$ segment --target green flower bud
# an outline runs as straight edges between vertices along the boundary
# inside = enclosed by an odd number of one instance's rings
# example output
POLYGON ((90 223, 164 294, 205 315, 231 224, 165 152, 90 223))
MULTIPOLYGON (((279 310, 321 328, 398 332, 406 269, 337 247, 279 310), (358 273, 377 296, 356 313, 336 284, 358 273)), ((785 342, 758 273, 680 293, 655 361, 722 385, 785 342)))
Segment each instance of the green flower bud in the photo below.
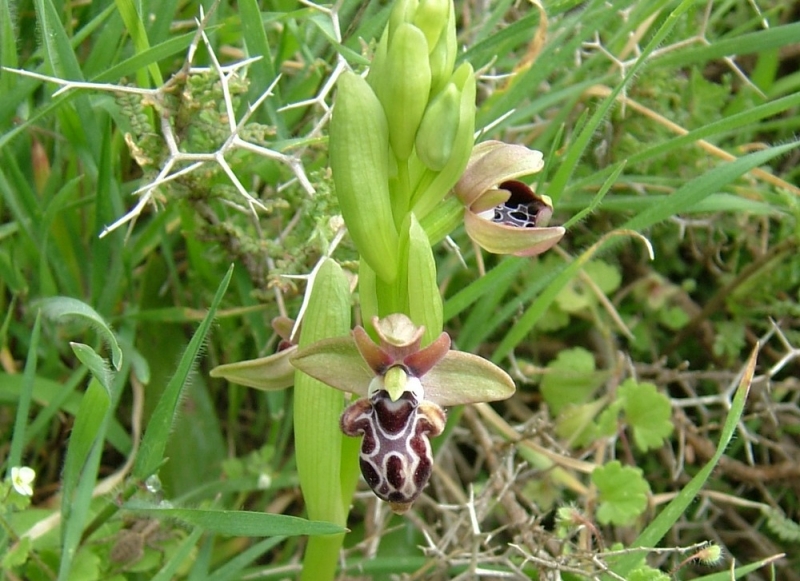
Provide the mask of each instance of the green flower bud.
POLYGON ((400 160, 407 160, 413 149, 415 136, 427 104, 431 86, 431 73, 428 58, 427 42, 423 33, 416 27, 410 24, 401 24, 389 41, 385 65, 385 70, 377 73, 380 84, 375 86, 376 92, 384 108, 389 126, 389 140, 395 156, 400 160))
POLYGON ((390 42, 392 40, 395 33, 402 23, 414 23, 414 17, 417 11, 419 4, 419 0, 397 0, 391 13, 387 27, 390 42))
POLYGON ((348 72, 339 77, 338 93, 330 127, 330 160, 336 192, 347 228, 361 256, 382 280, 390 282, 395 279, 398 254, 398 238, 392 215, 388 184, 389 146, 387 122, 381 104, 366 81, 354 73, 348 72))
POLYGON ((381 100, 380 92, 384 89, 386 85, 383 81, 387 74, 386 60, 388 51, 388 46, 389 32, 388 27, 384 31, 373 55, 369 70, 366 79, 376 95, 381 100))
POLYGON ((450 10, 446 24, 435 44, 429 44, 429 59, 431 70, 432 85, 431 90, 431 95, 437 95, 449 81, 452 74, 457 56, 457 43, 455 19, 455 14, 454 10, 450 10))
POLYGON ((430 50, 433 50, 449 23, 451 11, 451 0, 421 0, 413 17, 413 24, 417 26, 425 35, 430 50))
POLYGON ((421 220, 421 224, 425 231, 432 245, 437 244, 447 237, 454 230, 463 223, 464 215, 464 210, 463 205, 457 197, 451 195, 446 197, 438 204, 421 220))
POLYGON ((453 142, 453 148, 449 158, 445 165, 438 174, 431 172, 429 181, 423 181, 412 197, 411 206, 419 219, 423 219, 442 199, 456 183, 467 166, 474 143, 475 113, 475 104, 476 90, 473 69, 469 63, 464 63, 452 74, 451 81, 460 92, 459 113, 459 120, 457 132, 453 142))
POLYGON ((417 157, 430 169, 438 172, 443 169, 451 157, 460 120, 460 111, 461 91, 452 83, 448 83, 445 89, 430 103, 425 112, 415 139, 417 157))

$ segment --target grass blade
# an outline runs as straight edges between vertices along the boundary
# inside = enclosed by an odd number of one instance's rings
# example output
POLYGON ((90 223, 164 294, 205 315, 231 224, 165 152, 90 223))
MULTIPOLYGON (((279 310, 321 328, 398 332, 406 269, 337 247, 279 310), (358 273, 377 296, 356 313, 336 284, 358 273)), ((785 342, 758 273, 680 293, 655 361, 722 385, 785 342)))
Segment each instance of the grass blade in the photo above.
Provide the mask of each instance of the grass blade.
POLYGON ((683 186, 657 204, 652 205, 624 224, 621 228, 635 230, 642 230, 682 212, 698 203, 713 193, 717 193, 721 188, 748 171, 765 163, 772 159, 797 147, 800 143, 796 141, 744 156, 729 163, 723 164, 707 172, 683 186))
MULTIPOLYGON (((758 344, 752 352, 746 364, 729 412, 722 430, 715 454, 712 458, 648 526, 633 543, 631 547, 654 547, 664 536, 677 520, 681 518, 684 513, 706 482, 722 456, 732 437, 743 411, 755 370, 759 347, 758 344)), ((636 566, 640 559, 640 555, 636 552, 626 556, 613 568, 614 572, 624 577, 636 566)))
MULTIPOLYGON (((132 39, 137 52, 142 52, 146 51, 150 48, 145 27, 134 3, 129 0, 116 0, 115 3, 132 39)), ((148 70, 152 79, 157 86, 163 85, 163 79, 159 68, 156 63, 152 63, 148 66, 148 70)), ((150 86, 147 77, 142 74, 137 74, 138 86, 142 88, 150 86)))
POLYGON ((615 102, 617 97, 630 82, 648 60, 648 56, 659 46, 663 43, 682 14, 687 11, 692 4, 691 0, 684 0, 676 9, 672 11, 639 56, 635 63, 630 68, 623 79, 600 104, 580 133, 559 167, 551 182, 549 191, 554 205, 556 205, 560 196, 578 164, 591 140, 595 135, 599 126, 615 102))
POLYGON ((155 411, 149 423, 141 444, 140 451, 133 469, 134 477, 144 479, 155 471, 164 459, 164 453, 175 418, 180 397, 196 358, 200 351, 217 309, 232 277, 233 266, 232 264, 217 290, 211 306, 206 316, 192 338, 183 356, 180 361, 176 372, 163 392, 155 411))
POLYGON ((61 512, 62 525, 61 544, 62 552, 58 580, 68 580, 87 516, 93 488, 97 479, 98 468, 111 400, 108 392, 96 379, 92 379, 84 396, 77 414, 66 457, 63 478, 61 512))
POLYGON ((176 519, 221 535, 252 537, 312 535, 327 535, 345 532, 346 528, 329 522, 311 521, 297 517, 259 512, 204 509, 176 508, 165 508, 131 502, 124 506, 127 509, 156 518, 165 518, 176 519))
POLYGON ((25 367, 23 382, 19 396, 10 451, 7 460, 7 468, 21 466, 22 451, 25 444, 26 432, 31 401, 33 394, 33 388, 37 365, 37 357, 41 324, 41 310, 37 314, 31 336, 31 340, 25 367))

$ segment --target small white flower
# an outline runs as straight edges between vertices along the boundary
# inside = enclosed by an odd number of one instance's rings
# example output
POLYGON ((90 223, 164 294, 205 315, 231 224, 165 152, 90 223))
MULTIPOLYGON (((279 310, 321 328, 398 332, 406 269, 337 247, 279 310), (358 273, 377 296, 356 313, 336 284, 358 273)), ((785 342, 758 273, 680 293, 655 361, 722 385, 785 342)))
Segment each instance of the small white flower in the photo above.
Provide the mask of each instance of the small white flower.
POLYGON ((36 474, 32 468, 25 466, 21 467, 11 467, 11 479, 14 489, 21 495, 29 497, 33 495, 33 489, 32 484, 35 478, 36 474))
POLYGON ((270 488, 272 484, 272 480, 269 474, 261 473, 258 478, 257 485, 258 490, 265 490, 270 488))

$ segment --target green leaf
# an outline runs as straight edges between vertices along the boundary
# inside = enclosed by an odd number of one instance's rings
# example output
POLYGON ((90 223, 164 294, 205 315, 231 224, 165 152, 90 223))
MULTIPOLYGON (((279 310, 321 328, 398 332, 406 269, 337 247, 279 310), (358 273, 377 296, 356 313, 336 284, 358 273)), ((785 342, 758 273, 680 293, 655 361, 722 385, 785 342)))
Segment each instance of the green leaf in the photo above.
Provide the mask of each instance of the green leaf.
POLYGON ((598 438, 598 430, 594 420, 599 411, 605 404, 605 400, 601 399, 589 403, 577 405, 569 404, 563 408, 557 418, 555 430, 557 436, 568 440, 568 445, 574 447, 584 447, 598 438))
POLYGON ((92 491, 97 480, 99 462, 111 403, 108 391, 96 379, 92 379, 87 390, 82 399, 75 421, 66 456, 63 479, 61 513, 62 523, 62 556, 59 572, 59 579, 65 579, 71 572, 83 530, 88 514, 92 491))
POLYGON ((624 224, 622 229, 642 230, 682 212, 695 205, 713 193, 719 192, 721 188, 750 170, 766 163, 773 158, 798 147, 798 142, 794 141, 780 146, 773 147, 743 156, 735 160, 718 166, 685 184, 669 196, 656 203, 651 205, 624 224))
MULTIPOLYGON (((617 234, 611 233, 602 238, 565 266, 554 270, 544 280, 532 282, 530 287, 534 288, 540 282, 545 285, 521 317, 516 320, 501 342, 495 349, 491 357, 492 361, 496 363, 511 352, 519 344, 524 340, 545 312, 563 290, 564 286, 577 276, 578 272, 607 241, 617 234)), ((513 314, 518 310, 518 306, 512 302, 513 314)), ((526 289, 526 294, 531 289, 526 289)))
POLYGON ((685 326, 691 319, 688 314, 683 308, 676 306, 667 306, 658 311, 658 321, 667 328, 671 330, 678 330, 685 326))
POLYGON ((169 382, 162 395, 145 432, 133 470, 133 475, 137 478, 143 479, 155 472, 163 460, 170 431, 174 422, 180 397, 195 360, 199 353, 219 305, 231 279, 233 271, 232 264, 219 286, 208 312, 192 338, 180 361, 175 374, 169 382))
MULTIPOLYGON (((598 299, 588 284, 579 278, 575 278, 563 289, 556 298, 556 304, 568 313, 575 313, 596 303, 598 299)), ((607 295, 617 289, 621 282, 621 275, 619 269, 601 260, 595 260, 585 264, 584 273, 593 281, 600 291, 607 295)))
POLYGON ((101 561, 99 556, 92 550, 87 547, 83 547, 77 554, 69 577, 70 581, 74 580, 91 581, 101 578, 101 561))
MULTIPOLYGON (((275 59, 267 34, 264 20, 257 0, 244 0, 237 3, 241 19, 242 40, 250 56, 260 55, 261 59, 251 64, 248 69, 248 76, 252 81, 250 96, 254 101, 258 96, 257 92, 263 91, 272 84, 276 76, 274 65, 275 59)), ((267 100, 264 106, 269 116, 270 123, 275 125, 279 135, 285 136, 285 121, 282 115, 277 115, 275 102, 280 103, 281 99, 280 87, 276 87, 273 91, 275 98, 267 100)))
POLYGON ((516 257, 503 257, 497 266, 458 292, 447 300, 444 306, 444 321, 449 320, 467 309, 484 295, 499 287, 508 286, 523 268, 530 267, 531 264, 529 260, 516 257))
POLYGON ((591 477, 593 484, 598 488, 599 504, 597 512, 597 520, 603 524, 629 525, 639 516, 643 513, 647 506, 647 495, 650 490, 648 484, 642 475, 641 469, 628 466, 622 466, 619 461, 613 461, 594 470, 591 477))
POLYGON ((631 67, 627 69, 625 76, 621 82, 617 83, 609 95, 599 104, 590 118, 575 139, 553 177, 550 186, 552 194, 553 204, 557 203, 569 180, 578 165, 580 159, 584 157, 586 149, 611 108, 616 102, 617 96, 624 90, 639 71, 649 61, 648 57, 668 36, 682 14, 688 10, 693 3, 688 0, 684 0, 664 19, 660 27, 654 31, 653 35, 631 67))
POLYGON ((37 354, 39 346, 41 323, 41 312, 38 311, 30 337, 30 345, 24 371, 23 382, 16 398, 17 402, 17 407, 10 452, 6 464, 9 468, 22 465, 21 461, 26 439, 26 433, 31 402, 33 397, 37 365, 37 354))
POLYGON ((627 379, 619 388, 618 394, 623 403, 626 420, 633 430, 633 438, 638 449, 643 452, 660 447, 666 438, 671 435, 673 428, 671 417, 671 406, 669 398, 658 391, 655 385, 649 382, 639 383, 632 379, 627 379))
POLYGON ((600 413, 597 422, 597 435, 600 437, 609 437, 616 433, 618 428, 618 417, 623 403, 618 399, 600 413))
POLYGON ((80 300, 68 297, 59 296, 43 299, 39 304, 44 315, 51 319, 59 319, 69 317, 74 317, 85 321, 95 328, 111 349, 113 366, 118 371, 122 364, 122 351, 113 332, 108 324, 92 307, 80 300))
POLYGON ((767 29, 744 34, 732 35, 725 38, 718 39, 711 43, 704 43, 675 52, 669 51, 653 61, 653 65, 661 67, 677 66, 684 67, 694 63, 705 63, 720 58, 743 54, 752 54, 793 44, 800 34, 800 21, 780 26, 771 26, 767 29))
POLYGON ((77 358, 89 369, 92 374, 111 396, 111 383, 113 376, 106 360, 99 355, 90 346, 76 342, 70 342, 70 345, 77 358))
POLYGON ((13 544, 10 550, 5 553, 0 561, 0 565, 3 570, 7 570, 24 565, 27 561, 31 550, 32 539, 26 535, 20 538, 19 542, 13 544))
MULTIPOLYGON (((344 492, 342 486, 347 478, 342 474, 343 444, 344 437, 339 426, 339 419, 346 403, 342 393, 303 373, 298 371, 295 380, 294 426, 297 469, 309 517, 345 525, 353 489, 344 492)), ((327 338, 349 336, 351 319, 349 283, 342 269, 334 260, 326 259, 321 265, 314 280, 299 342, 301 348, 327 338)), ((356 469, 356 457, 350 452, 350 469, 356 469)))
MULTIPOLYGON (((206 581, 228 581, 234 579, 240 579, 244 576, 242 572, 246 567, 272 549, 282 541, 284 537, 270 537, 252 545, 245 550, 241 552, 214 571, 206 577, 206 581)), ((173 577, 162 580, 160 579, 152 581, 167 581, 173 577)))
POLYGON ((325 535, 342 533, 347 530, 342 526, 327 522, 311 521, 297 517, 258 512, 223 510, 179 508, 163 508, 136 502, 131 502, 125 505, 126 509, 160 519, 175 519, 221 535, 251 537, 311 535, 325 535))
POLYGON ((177 577, 176 573, 189 557, 202 536, 203 532, 202 528, 197 527, 184 539, 155 576, 151 577, 151 581, 169 581, 177 577))
POLYGON ((553 414, 558 415, 567 404, 580 404, 586 402, 602 383, 604 379, 604 374, 596 372, 594 358, 590 352, 582 348, 578 347, 561 351, 555 360, 551 361, 547 367, 548 372, 544 376, 541 387, 542 394, 553 414))
POLYGON ((622 279, 619 267, 614 266, 602 260, 595 260, 590 262, 584 267, 584 271, 592 280, 604 294, 609 294, 615 291, 620 286, 622 279))
POLYGON ((787 542, 800 543, 800 524, 790 519, 779 509, 770 507, 761 509, 762 514, 766 519, 766 527, 779 538, 787 542))
MULTIPOLYGON (((115 3, 138 53, 145 52, 150 48, 146 30, 142 18, 137 9, 138 4, 130 0, 116 0, 115 3)), ((153 61, 148 67, 149 72, 155 85, 159 86, 164 84, 158 64, 153 61)), ((138 74, 137 78, 140 87, 144 88, 149 86, 146 75, 138 74)))

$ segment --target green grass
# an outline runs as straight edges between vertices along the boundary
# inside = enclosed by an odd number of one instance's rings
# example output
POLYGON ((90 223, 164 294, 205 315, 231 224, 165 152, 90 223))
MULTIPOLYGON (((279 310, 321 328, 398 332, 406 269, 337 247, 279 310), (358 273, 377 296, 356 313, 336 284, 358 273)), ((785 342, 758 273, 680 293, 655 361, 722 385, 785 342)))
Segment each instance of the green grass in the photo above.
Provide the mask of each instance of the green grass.
MULTIPOLYGON (((544 568, 560 568, 563 578, 658 578, 654 567, 667 574, 707 540, 724 547, 722 563, 686 563, 678 576, 716 578, 736 560, 737 577, 796 579, 799 506, 787 483, 799 479, 797 361, 800 273, 797 250, 800 77, 792 51, 800 30, 781 1, 726 1, 547 1, 547 40, 531 46, 541 20, 532 4, 458 2, 460 55, 479 71, 477 127, 488 127, 482 136, 544 151, 546 166, 532 184, 555 202, 554 222, 569 228, 558 249, 533 259, 479 255, 460 227, 451 234, 465 263, 444 243, 435 247, 447 329, 459 348, 481 354, 513 373, 519 390, 509 403, 451 411, 447 433, 435 441, 437 473, 409 517, 390 516, 362 483, 352 505, 341 561, 345 575, 450 579, 482 567, 536 579, 544 568), (674 430, 659 447, 642 452, 632 442, 637 419, 616 392, 627 378, 653 383, 668 403, 674 430), (616 460, 641 470, 649 504, 627 522, 600 522, 597 509, 611 498, 593 485, 592 472, 616 460), (552 519, 562 507, 574 507, 582 523, 552 519), (566 407, 551 398, 554 389, 575 395, 566 407)), ((339 526, 307 519, 294 458, 292 391, 263 393, 209 378, 209 368, 271 354, 278 344, 269 322, 278 315, 297 316, 306 287, 302 278, 330 248, 338 208, 327 166, 328 81, 342 62, 361 72, 388 16, 388 4, 345 1, 333 12, 294 2, 203 3, 208 44, 196 34, 197 2, 0 2, 0 248, 0 455, 5 480, 0 486, 0 569, 4 579, 202 579, 279 578, 296 575, 308 534, 338 533, 339 526), (261 56, 229 79, 235 123, 249 115, 239 143, 228 144, 230 115, 212 63, 230 64, 261 56), (9 469, 23 464, 37 470, 30 501, 12 490, 9 469), (68 89, 9 68, 71 81, 118 84, 151 91, 146 96, 97 85, 68 89), (168 160, 173 172, 200 165, 152 189, 168 160), (179 153, 163 140, 161 121, 170 123, 179 153), (247 111, 274 84, 271 94, 252 112, 247 111)), ((332 255, 348 274, 357 274, 356 252, 346 238, 332 255)))

